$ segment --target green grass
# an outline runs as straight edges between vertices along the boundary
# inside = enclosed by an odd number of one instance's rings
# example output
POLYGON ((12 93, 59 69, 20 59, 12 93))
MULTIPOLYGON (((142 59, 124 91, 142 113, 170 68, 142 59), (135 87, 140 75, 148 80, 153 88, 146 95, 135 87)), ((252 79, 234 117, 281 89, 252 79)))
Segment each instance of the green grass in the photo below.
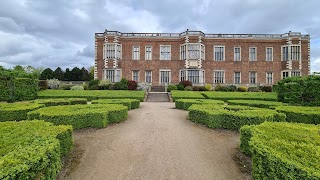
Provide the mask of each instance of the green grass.
POLYGON ((215 91, 212 91, 208 92, 202 92, 203 95, 208 99, 213 99, 226 101, 229 100, 258 100, 273 101, 277 101, 277 94, 274 92, 223 92, 215 91))
POLYGON ((224 102, 219 100, 200 99, 179 99, 175 101, 175 105, 177 109, 181 109, 188 110, 189 107, 194 104, 211 104, 224 105, 224 102))
POLYGON ((171 95, 174 102, 175 101, 178 99, 205 99, 205 98, 200 92, 196 91, 181 91, 173 90, 175 91, 171 91, 171 95))
POLYGON ((80 90, 76 91, 68 90, 43 90, 45 91, 40 91, 38 94, 38 98, 44 99, 51 98, 85 98, 90 101, 92 100, 101 99, 136 99, 140 101, 144 101, 145 92, 143 91, 137 91, 117 90, 80 90))

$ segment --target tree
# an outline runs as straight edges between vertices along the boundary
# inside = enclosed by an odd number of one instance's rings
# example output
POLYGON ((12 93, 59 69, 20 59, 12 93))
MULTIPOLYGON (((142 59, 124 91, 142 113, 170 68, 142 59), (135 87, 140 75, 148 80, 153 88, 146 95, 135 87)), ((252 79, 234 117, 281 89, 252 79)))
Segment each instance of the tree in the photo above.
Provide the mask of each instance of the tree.
POLYGON ((64 78, 64 73, 60 67, 58 67, 58 69, 57 67, 53 73, 54 77, 55 78, 59 80, 63 80, 64 78))
POLYGON ((36 68, 32 66, 28 65, 29 66, 25 66, 24 69, 25 72, 35 78, 39 79, 44 68, 40 67, 41 68, 36 68))
POLYGON ((82 77, 82 73, 80 69, 78 67, 74 67, 71 72, 72 76, 72 80, 75 81, 81 81, 82 77))
POLYGON ((47 69, 43 70, 40 76, 41 81, 42 80, 53 79, 54 77, 53 71, 49 68, 45 68, 47 69))
POLYGON ((94 78, 94 66, 90 66, 89 68, 89 72, 90 80, 93 80, 94 78))
POLYGON ((82 76, 81 80, 84 81, 90 81, 91 80, 90 77, 89 72, 87 71, 88 70, 83 67, 81 70, 82 76))
POLYGON ((67 81, 71 81, 72 80, 72 76, 71 72, 69 68, 66 68, 66 70, 64 74, 64 80, 67 81))

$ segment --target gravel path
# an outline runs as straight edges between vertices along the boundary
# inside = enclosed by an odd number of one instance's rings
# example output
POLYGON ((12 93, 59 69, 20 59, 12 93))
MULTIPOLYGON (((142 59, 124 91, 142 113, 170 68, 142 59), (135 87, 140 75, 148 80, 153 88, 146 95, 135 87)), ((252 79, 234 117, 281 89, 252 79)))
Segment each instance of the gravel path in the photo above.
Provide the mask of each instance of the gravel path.
POLYGON ((144 102, 139 109, 129 111, 129 119, 122 123, 109 126, 103 129, 92 129, 76 131, 74 135, 76 147, 75 151, 77 155, 72 162, 68 172, 63 175, 61 179, 91 180, 98 179, 189 179, 215 179, 220 180, 224 179, 228 180, 247 179, 246 175, 242 173, 233 158, 236 153, 239 142, 239 133, 235 132, 220 130, 212 130, 186 120, 187 115, 187 111, 174 109, 174 103, 152 103, 144 102))

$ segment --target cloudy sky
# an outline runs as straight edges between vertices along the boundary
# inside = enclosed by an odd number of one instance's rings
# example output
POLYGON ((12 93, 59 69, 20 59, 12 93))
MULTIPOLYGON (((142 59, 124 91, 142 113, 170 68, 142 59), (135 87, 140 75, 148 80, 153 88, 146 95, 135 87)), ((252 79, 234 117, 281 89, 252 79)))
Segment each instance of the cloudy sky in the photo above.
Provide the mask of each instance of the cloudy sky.
POLYGON ((16 65, 31 65, 37 67, 50 67, 54 69, 59 66, 64 68, 78 66, 90 67, 94 62, 94 32, 102 32, 106 29, 124 32, 181 32, 187 29, 194 30, 201 30, 206 33, 274 33, 278 34, 285 33, 290 30, 311 35, 311 71, 320 71, 320 0, 214 0, 94 0, 0 0, 0 65, 9 68, 16 65))

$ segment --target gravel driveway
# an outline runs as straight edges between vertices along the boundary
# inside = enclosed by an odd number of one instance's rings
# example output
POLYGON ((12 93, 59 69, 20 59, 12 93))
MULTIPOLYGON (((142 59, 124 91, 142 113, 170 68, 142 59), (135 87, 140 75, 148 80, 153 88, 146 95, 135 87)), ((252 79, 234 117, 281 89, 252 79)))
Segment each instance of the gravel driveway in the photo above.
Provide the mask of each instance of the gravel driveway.
POLYGON ((158 103, 142 102, 140 108, 129 111, 129 119, 123 123, 111 125, 103 129, 91 129, 76 131, 74 137, 76 146, 73 154, 74 158, 68 167, 64 169, 60 179, 92 180, 97 179, 146 179, 150 180, 155 179, 208 179, 227 180, 248 179, 247 175, 242 173, 233 158, 236 153, 239 142, 239 133, 230 131, 209 129, 186 120, 187 115, 187 111, 174 109, 174 103, 158 103))

